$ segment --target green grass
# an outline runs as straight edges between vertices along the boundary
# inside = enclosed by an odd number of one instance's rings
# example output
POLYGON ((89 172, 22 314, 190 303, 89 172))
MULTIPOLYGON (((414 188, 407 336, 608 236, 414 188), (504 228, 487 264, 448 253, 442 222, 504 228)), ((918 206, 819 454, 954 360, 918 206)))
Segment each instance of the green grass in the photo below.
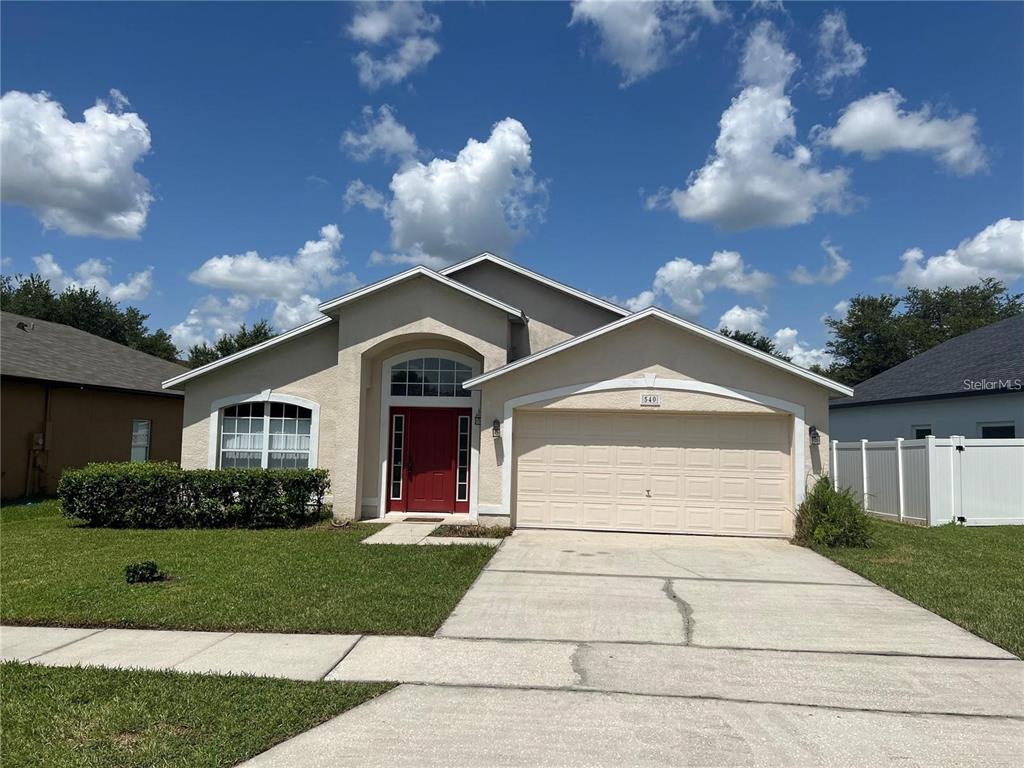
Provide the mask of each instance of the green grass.
POLYGON ((0 717, 4 768, 27 766, 118 768, 159 766, 163 768, 200 768, 235 765, 391 688, 385 684, 312 683, 244 677, 204 676, 169 672, 125 671, 96 668, 55 668, 7 663, 0 665, 0 717))
POLYGON ((1024 657, 1024 526, 972 527, 946 526, 927 528, 870 519, 871 548, 865 549, 842 548, 817 550, 841 565, 957 624, 975 634, 1019 656, 1024 657))
POLYGON ((0 618, 4 623, 71 626, 429 635, 437 630, 495 551, 485 547, 434 547, 360 544, 361 540, 379 530, 380 526, 358 524, 336 530, 326 524, 301 530, 121 530, 84 527, 62 518, 56 501, 0 509, 0 618), (153 559, 171 578, 154 584, 126 585, 123 572, 128 563, 153 559))
POLYGON ((429 535, 433 537, 487 538, 504 538, 510 535, 513 531, 512 527, 504 526, 462 525, 441 525, 429 535))

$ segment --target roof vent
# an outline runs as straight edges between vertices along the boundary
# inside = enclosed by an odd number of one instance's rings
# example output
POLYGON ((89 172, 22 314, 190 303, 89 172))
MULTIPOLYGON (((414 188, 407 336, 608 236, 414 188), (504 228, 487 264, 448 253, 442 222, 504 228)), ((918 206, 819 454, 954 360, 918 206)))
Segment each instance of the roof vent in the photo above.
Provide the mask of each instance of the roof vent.
POLYGON ((35 326, 34 322, 17 321, 16 328, 25 332, 31 332, 35 326))

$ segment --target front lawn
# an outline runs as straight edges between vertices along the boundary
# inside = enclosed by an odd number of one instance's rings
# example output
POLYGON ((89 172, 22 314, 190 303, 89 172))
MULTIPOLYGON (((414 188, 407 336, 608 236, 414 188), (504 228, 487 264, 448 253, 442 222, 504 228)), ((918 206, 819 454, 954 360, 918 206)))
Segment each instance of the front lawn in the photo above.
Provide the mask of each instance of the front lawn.
POLYGON ((842 548, 817 550, 841 565, 953 622, 1018 656, 1024 657, 1024 526, 972 527, 945 526, 928 528, 892 523, 872 518, 870 524, 871 547, 866 549, 842 548))
POLYGON ((76 626, 429 635, 438 629, 495 551, 485 547, 435 547, 359 544, 381 526, 359 524, 336 530, 326 524, 300 530, 123 530, 85 527, 62 518, 56 500, 0 509, 0 619, 3 623, 76 626), (150 584, 126 585, 124 571, 126 564, 153 559, 171 580, 150 584))
POLYGON ((256 678, 212 676, 150 671, 124 671, 96 668, 51 668, 7 662, 0 666, 0 722, 4 766, 75 766, 191 768, 234 765, 390 689, 384 684, 310 683, 256 678))

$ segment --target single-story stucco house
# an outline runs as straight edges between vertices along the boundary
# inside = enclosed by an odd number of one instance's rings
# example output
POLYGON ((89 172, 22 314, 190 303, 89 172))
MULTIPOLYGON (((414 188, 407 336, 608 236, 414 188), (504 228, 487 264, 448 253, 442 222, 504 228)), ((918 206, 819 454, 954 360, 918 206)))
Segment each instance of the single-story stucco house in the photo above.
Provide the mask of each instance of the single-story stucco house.
POLYGON ((852 389, 655 308, 633 313, 486 252, 438 272, 419 266, 319 305, 324 316, 266 342, 164 382, 186 392, 181 464, 186 467, 249 466, 318 466, 330 470, 334 514, 338 519, 443 516, 531 527, 777 536, 792 535, 794 512, 811 477, 827 471, 829 398, 852 395, 852 389))
POLYGON ((1018 315, 948 340, 857 385, 855 396, 833 401, 830 407, 832 437, 838 441, 912 439, 958 435, 969 438, 1003 439, 1024 437, 1024 315, 1018 315))
POLYGON ((0 311, 0 465, 0 495, 5 499, 41 494, 54 495, 63 470, 95 462, 124 461, 178 461, 180 456, 183 404, 182 392, 161 387, 162 381, 189 369, 70 326, 0 311))

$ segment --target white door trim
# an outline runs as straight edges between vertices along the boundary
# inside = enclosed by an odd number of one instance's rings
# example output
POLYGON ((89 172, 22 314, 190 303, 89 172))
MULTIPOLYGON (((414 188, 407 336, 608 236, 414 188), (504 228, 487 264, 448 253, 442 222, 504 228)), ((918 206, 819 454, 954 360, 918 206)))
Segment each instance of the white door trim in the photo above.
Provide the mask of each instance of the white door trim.
MULTIPOLYGON (((211 403, 208 438, 208 469, 214 469, 218 467, 220 415, 223 408, 233 405, 254 402, 275 402, 286 403, 308 408, 311 412, 309 464, 313 468, 318 467, 318 454, 320 406, 317 402, 293 395, 276 393, 269 388, 260 392, 239 394, 217 399, 211 403)), ((265 442, 264 449, 265 454, 267 449, 265 442)))
POLYGON ((390 422, 389 414, 392 406, 435 408, 471 408, 473 418, 470 423, 470 433, 471 437, 469 515, 474 521, 478 515, 480 430, 475 427, 475 420, 480 412, 480 390, 473 390, 470 398, 460 397, 438 397, 434 398, 397 396, 390 395, 390 367, 407 360, 422 357, 446 357, 470 366, 473 375, 478 375, 481 369, 481 363, 469 356, 448 350, 425 348, 405 352, 385 359, 380 366, 381 387, 380 391, 379 470, 379 492, 376 501, 378 518, 383 518, 387 511, 388 491, 388 471, 390 446, 388 442, 390 422))
POLYGON ((502 466, 502 514, 511 515, 514 448, 512 444, 515 408, 534 403, 579 394, 615 390, 638 389, 656 389, 697 392, 725 397, 763 405, 790 413, 793 418, 791 445, 794 510, 803 501, 805 494, 804 476, 805 472, 804 416, 806 411, 802 405, 764 394, 731 388, 712 383, 691 380, 667 378, 651 373, 637 378, 616 379, 565 386, 512 398, 504 403, 502 434, 508 441, 502 466))

